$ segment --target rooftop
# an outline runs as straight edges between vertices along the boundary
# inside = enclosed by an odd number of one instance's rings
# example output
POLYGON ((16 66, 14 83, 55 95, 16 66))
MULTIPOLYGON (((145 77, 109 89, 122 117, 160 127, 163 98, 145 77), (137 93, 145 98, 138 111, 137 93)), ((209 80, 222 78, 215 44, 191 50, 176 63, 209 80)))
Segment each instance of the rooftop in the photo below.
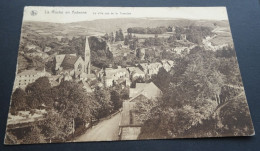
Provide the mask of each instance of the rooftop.
POLYGON ((129 72, 125 69, 127 68, 120 68, 116 69, 110 68, 106 68, 105 73, 106 73, 106 77, 109 77, 107 78, 112 77, 115 75, 119 73, 122 73, 123 72, 127 74, 129 72))
POLYGON ((77 60, 78 60, 79 56, 75 56, 70 54, 66 54, 62 62, 61 67, 66 70, 67 69, 74 68, 74 65, 77 60))
POLYGON ((34 75, 39 74, 44 72, 44 70, 40 71, 33 69, 29 70, 25 70, 20 73, 16 74, 19 76, 24 75, 34 75))
POLYGON ((130 72, 134 72, 133 71, 139 74, 144 74, 144 73, 140 68, 136 67, 127 67, 127 68, 130 72))
POLYGON ((129 97, 131 97, 130 101, 135 97, 141 94, 142 94, 148 98, 150 99, 154 98, 159 97, 160 94, 162 93, 160 89, 152 82, 148 83, 136 83, 136 88, 130 88, 130 92, 129 97))

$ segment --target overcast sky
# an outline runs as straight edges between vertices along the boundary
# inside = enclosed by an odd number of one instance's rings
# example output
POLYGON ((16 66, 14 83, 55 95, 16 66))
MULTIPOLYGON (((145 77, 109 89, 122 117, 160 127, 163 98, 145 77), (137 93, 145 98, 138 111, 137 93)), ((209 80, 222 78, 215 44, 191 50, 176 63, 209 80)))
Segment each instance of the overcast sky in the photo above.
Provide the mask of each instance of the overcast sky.
POLYGON ((228 20, 226 9, 225 7, 134 7, 75 7, 39 7, 29 6, 24 8, 24 18, 23 16, 24 21, 39 21, 48 22, 65 23, 83 21, 100 19, 119 18, 147 18, 145 17, 154 18, 170 18, 174 19, 175 18, 196 19, 219 20, 228 20))

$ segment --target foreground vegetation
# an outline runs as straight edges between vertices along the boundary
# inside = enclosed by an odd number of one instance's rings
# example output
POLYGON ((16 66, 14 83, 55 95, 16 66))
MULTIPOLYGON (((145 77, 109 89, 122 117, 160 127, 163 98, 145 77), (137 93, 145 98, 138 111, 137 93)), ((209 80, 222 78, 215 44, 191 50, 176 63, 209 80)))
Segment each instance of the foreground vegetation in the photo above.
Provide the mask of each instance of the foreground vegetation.
POLYGON ((96 87, 95 91, 87 93, 82 87, 83 86, 73 81, 69 82, 67 81, 61 82, 60 86, 52 87, 50 85, 47 77, 38 78, 34 83, 28 85, 25 90, 19 89, 19 88, 15 90, 12 96, 12 100, 10 110, 11 114, 19 116, 19 111, 30 111, 30 114, 34 114, 34 109, 43 109, 47 111, 47 113, 41 121, 31 123, 29 127, 22 129, 18 134, 16 131, 8 130, 7 143, 15 141, 23 143, 40 143, 58 141, 65 141, 70 139, 78 131, 90 126, 91 126, 100 119, 114 113, 122 107, 122 101, 128 98, 129 92, 127 87, 123 88, 119 85, 112 88, 104 88, 96 87), (22 130, 27 133, 21 135, 22 130))
POLYGON ((235 52, 232 48, 227 48, 215 52, 203 50, 204 49, 196 46, 187 56, 178 59, 175 66, 170 73, 167 72, 163 69, 160 70, 158 75, 153 78, 154 83, 163 91, 163 96, 155 103, 148 103, 154 106, 146 106, 147 102, 139 102, 136 112, 138 112, 140 120, 144 121, 139 139, 177 138, 190 137, 234 136, 239 135, 251 135, 253 132, 253 127, 251 123, 251 119, 244 92, 238 66, 236 59, 235 52))

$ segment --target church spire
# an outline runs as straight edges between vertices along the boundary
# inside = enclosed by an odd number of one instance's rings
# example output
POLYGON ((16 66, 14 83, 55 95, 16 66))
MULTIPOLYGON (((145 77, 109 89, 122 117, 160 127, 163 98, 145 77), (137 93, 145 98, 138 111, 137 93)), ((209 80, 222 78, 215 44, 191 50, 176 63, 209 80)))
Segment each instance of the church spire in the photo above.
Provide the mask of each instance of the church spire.
POLYGON ((89 40, 88 42, 89 38, 90 37, 86 36, 85 49, 85 72, 88 74, 90 74, 90 53, 89 40))

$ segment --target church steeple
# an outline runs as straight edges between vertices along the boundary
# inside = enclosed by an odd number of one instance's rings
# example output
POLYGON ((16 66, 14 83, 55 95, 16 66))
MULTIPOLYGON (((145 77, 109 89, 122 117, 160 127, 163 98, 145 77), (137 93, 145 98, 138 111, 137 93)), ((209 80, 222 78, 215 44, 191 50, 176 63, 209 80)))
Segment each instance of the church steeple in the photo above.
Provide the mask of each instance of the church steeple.
POLYGON ((86 36, 85 51, 85 72, 88 74, 90 74, 90 53, 89 40, 88 42, 89 37, 87 36, 86 36))

